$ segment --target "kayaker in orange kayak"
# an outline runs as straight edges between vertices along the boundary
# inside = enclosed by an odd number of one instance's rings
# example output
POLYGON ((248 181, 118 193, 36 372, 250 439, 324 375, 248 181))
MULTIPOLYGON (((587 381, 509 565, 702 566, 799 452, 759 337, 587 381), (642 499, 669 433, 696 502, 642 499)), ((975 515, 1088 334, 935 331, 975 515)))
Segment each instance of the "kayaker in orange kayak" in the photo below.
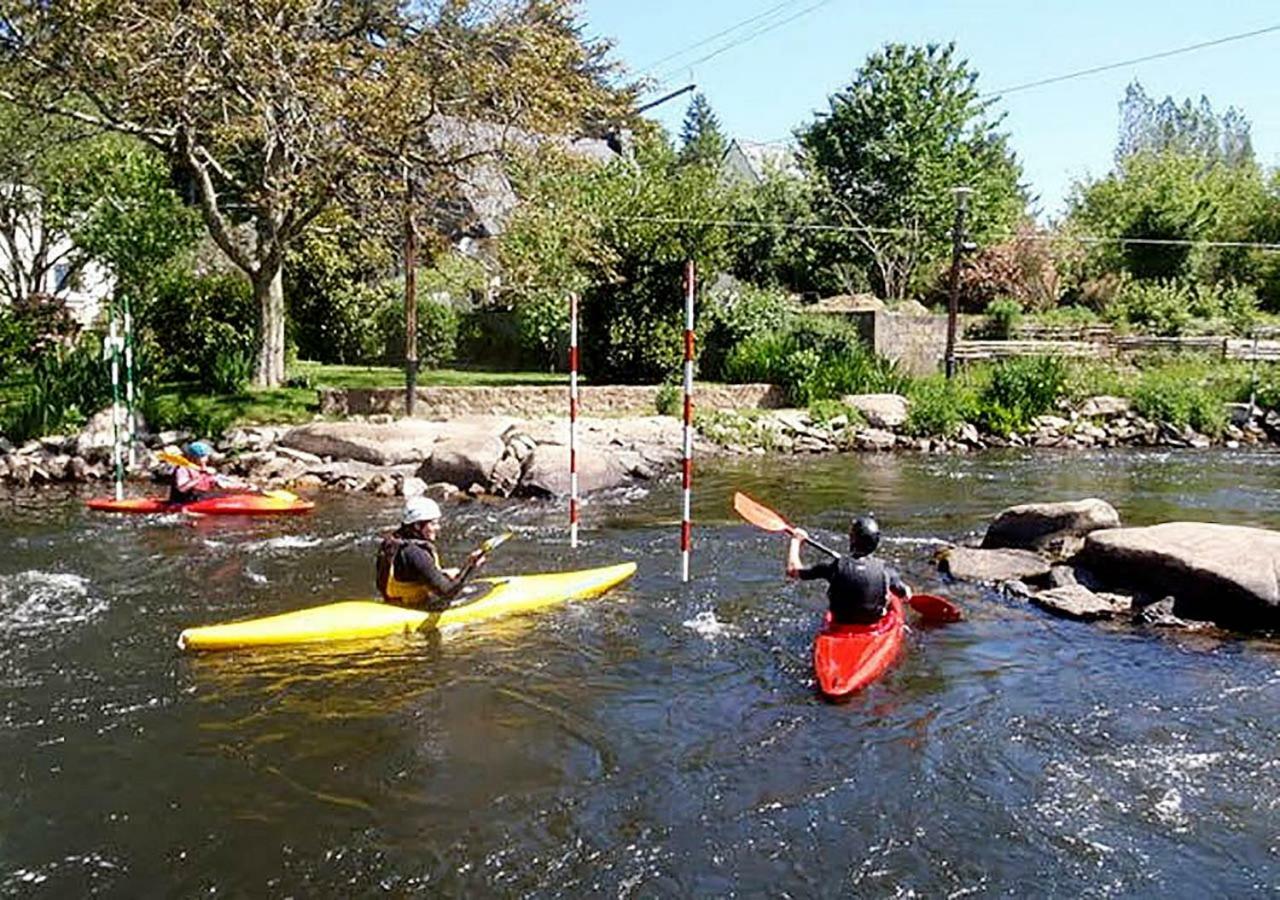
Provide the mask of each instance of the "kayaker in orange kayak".
POLYGON ((808 567, 801 566, 800 547, 810 537, 803 529, 797 528, 792 532, 786 567, 786 576, 803 580, 827 580, 829 606, 833 621, 840 624, 873 624, 886 615, 890 591, 906 600, 912 593, 894 570, 877 559, 871 558, 880 541, 880 528, 874 517, 868 515, 853 518, 850 525, 849 538, 850 555, 829 559, 808 567))
POLYGON ((175 466, 170 487, 169 502, 176 504, 187 504, 223 494, 224 490, 243 484, 237 480, 220 477, 208 463, 213 451, 207 442, 196 440, 187 445, 182 454, 188 464, 175 466))
POLYGON ((402 606, 426 609, 432 611, 446 609, 473 573, 485 563, 486 559, 483 549, 473 550, 462 569, 446 569, 441 566, 435 543, 440 530, 441 509, 433 499, 413 496, 406 501, 400 527, 384 536, 378 551, 376 568, 378 589, 386 602, 402 606))

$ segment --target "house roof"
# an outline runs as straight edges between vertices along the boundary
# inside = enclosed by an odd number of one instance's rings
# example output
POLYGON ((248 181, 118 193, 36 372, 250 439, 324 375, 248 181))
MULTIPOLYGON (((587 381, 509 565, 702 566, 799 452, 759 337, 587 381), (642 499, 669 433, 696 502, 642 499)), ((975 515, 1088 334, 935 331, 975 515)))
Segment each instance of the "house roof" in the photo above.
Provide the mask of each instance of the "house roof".
POLYGON ((785 142, 757 142, 734 138, 725 150, 724 163, 733 174, 756 183, 762 182, 771 172, 798 176, 801 172, 795 147, 785 142))

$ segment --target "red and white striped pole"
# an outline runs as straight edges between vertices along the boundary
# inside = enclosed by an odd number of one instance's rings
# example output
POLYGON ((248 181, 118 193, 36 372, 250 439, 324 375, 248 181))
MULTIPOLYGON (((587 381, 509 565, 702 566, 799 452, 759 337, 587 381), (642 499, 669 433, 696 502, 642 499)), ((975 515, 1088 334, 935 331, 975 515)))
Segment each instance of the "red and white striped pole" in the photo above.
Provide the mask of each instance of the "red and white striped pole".
POLYGON ((569 445, 570 486, 569 510, 571 547, 576 548, 578 544, 579 506, 576 429, 578 409, 578 385, 577 380, 579 360, 578 341, 578 313, 579 299, 577 293, 571 293, 569 297, 570 303, 570 340, 569 346, 570 392, 569 445))
POLYGON ((685 305, 683 406, 683 452, 682 469, 683 511, 681 527, 682 581, 687 583, 690 578, 691 525, 692 442, 692 436, 694 340, 694 302, 695 280, 694 264, 691 260, 686 262, 684 275, 685 305))

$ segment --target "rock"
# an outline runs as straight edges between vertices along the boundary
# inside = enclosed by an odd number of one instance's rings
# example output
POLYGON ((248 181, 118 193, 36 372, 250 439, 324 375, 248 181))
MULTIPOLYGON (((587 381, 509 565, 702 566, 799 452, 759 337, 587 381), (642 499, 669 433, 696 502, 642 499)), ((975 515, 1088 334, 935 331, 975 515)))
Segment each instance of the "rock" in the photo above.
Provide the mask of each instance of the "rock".
POLYGON ((1079 416, 1089 418, 1115 418, 1127 415, 1131 409, 1131 401, 1127 398, 1108 395, 1099 395, 1086 399, 1077 410, 1079 416))
POLYGON ((1147 527, 1101 530, 1089 535, 1078 560, 1110 582, 1158 596, 1169 595, 1176 597, 1176 613, 1181 618, 1215 622, 1224 626, 1250 629, 1280 627, 1280 532, 1250 527, 1194 522, 1172 522, 1147 527))
MULTIPOLYGON (((569 491, 569 456, 567 447, 551 444, 539 444, 527 462, 520 484, 515 493, 522 496, 539 496, 546 497, 567 495, 569 491)), ((613 453, 600 450, 596 452, 579 454, 579 488, 582 494, 627 483, 629 475, 613 453)))
POLYGON ((41 467, 51 481, 62 481, 68 479, 68 466, 72 458, 63 452, 46 458, 42 461, 41 467))
POLYGON ((884 451, 893 449, 896 443, 896 435, 886 430, 874 428, 862 428, 856 430, 853 438, 854 444, 859 450, 884 451))
POLYGON ((870 426, 882 429, 896 429, 905 424, 908 418, 909 402, 906 397, 896 394, 857 394, 841 397, 842 403, 859 411, 870 426))
POLYGON ((794 409, 781 409, 772 411, 771 418, 782 425, 787 429, 798 434, 807 434, 810 430, 810 419, 806 411, 794 409))
POLYGON ((981 436, 977 428, 973 423, 966 422, 962 424, 956 439, 965 444, 977 446, 981 446, 982 442, 981 436))
POLYGON ((1175 614, 1176 598, 1169 596, 1143 607, 1137 612, 1135 619, 1138 623, 1159 627, 1172 627, 1196 630, 1204 627, 1206 623, 1190 621, 1179 617, 1175 614))
POLYGON ((1065 546, 1069 537, 1081 537, 1099 529, 1118 528, 1121 523, 1117 511, 1107 502, 1094 498, 1075 501, 1024 504, 1004 509, 989 526, 981 546, 987 549, 1009 548, 1046 549, 1057 543, 1058 555, 1067 556, 1080 548, 1065 546))
POLYGON ((456 500, 463 496, 464 492, 453 484, 446 482, 439 482, 427 485, 424 495, 432 499, 442 502, 456 500))
POLYGON ((1049 575, 1049 584, 1051 588, 1075 585, 1079 583, 1074 569, 1069 566, 1061 565, 1056 565, 1051 568, 1049 575))
POLYGON ((280 447, 303 451, 317 457, 329 457, 339 460, 354 460, 381 466, 423 461, 429 458, 436 441, 454 429, 450 423, 404 419, 385 424, 358 422, 316 422, 291 429, 280 438, 280 447))
POLYGON ((411 497, 420 496, 426 493, 427 489, 427 483, 422 479, 414 475, 405 475, 401 482, 401 495, 407 498, 411 497))
POLYGON ((1096 593, 1079 584, 1068 584, 1034 594, 1031 598, 1031 602, 1057 615, 1079 620, 1088 621, 1113 618, 1117 615, 1128 611, 1132 605, 1130 599, 1121 595, 1108 593, 1096 593))
POLYGON ((364 489, 379 496, 389 497, 397 495, 399 488, 398 478, 392 473, 382 472, 374 475, 366 482, 364 489))
POLYGON ((0 454, 7 454, 13 452, 14 448, 14 445, 2 435, 0 435, 0 454))
POLYGON ((35 464, 29 455, 19 453, 8 456, 9 480, 16 484, 24 486, 30 484, 35 468, 35 464))
POLYGON ((310 466, 319 465, 323 462, 321 457, 309 452, 285 446, 281 446, 274 451, 281 456, 290 458, 310 466))
POLYGON ((514 455, 509 453, 501 458, 495 466, 491 474, 491 490, 499 496, 510 496, 518 485, 523 471, 522 462, 514 455))
POLYGON ((939 564, 940 568, 958 580, 971 581, 1000 582, 1015 580, 1033 580, 1045 578, 1050 572, 1050 564, 1046 559, 1030 551, 1015 549, 981 549, 965 547, 954 547, 942 552, 939 564))
MULTIPOLYGON (((76 455, 90 456, 93 450, 112 447, 114 440, 113 414, 112 407, 108 406, 94 414, 79 434, 59 452, 72 452, 76 455)), ((138 436, 145 436, 148 432, 147 423, 141 413, 135 410, 135 431, 138 436)), ((127 422, 122 424, 121 441, 127 441, 127 422)))
POLYGON ((441 439, 435 446, 431 456, 415 474, 427 481, 447 481, 459 487, 469 486, 475 482, 487 489, 491 482, 491 476, 500 459, 504 456, 505 446, 501 438, 491 433, 462 431, 441 439))
POLYGON ((1044 430, 1059 431, 1065 428, 1071 424, 1069 420, 1058 416, 1045 414, 1037 416, 1031 421, 1034 427, 1044 430))
POLYGON ((322 479, 316 474, 310 472, 306 472, 293 480, 293 486, 302 489, 315 489, 321 487, 324 483, 322 479))
POLYGON ((1259 412, 1258 408, 1249 403, 1227 403, 1225 406, 1230 425, 1238 428, 1243 426, 1250 422, 1259 412))

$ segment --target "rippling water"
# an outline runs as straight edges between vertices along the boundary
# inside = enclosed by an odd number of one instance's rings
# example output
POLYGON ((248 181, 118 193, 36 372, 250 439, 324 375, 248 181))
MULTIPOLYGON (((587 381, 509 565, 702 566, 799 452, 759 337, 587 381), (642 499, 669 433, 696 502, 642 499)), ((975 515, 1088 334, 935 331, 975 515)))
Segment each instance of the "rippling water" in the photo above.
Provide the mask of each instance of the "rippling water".
POLYGON ((1139 453, 1107 455, 865 456, 707 464, 697 473, 694 582, 680 585, 674 482, 594 500, 584 510, 586 546, 569 551, 558 506, 474 503, 452 518, 445 545, 451 558, 508 525, 519 534, 491 562, 495 574, 638 560, 638 577, 602 599, 447 634, 309 649, 186 657, 174 645, 181 627, 369 594, 375 531, 394 520, 397 501, 325 494, 314 517, 273 521, 114 517, 83 512, 80 497, 50 494, 0 497, 0 892, 11 895, 347 895, 380 892, 644 896, 699 895, 1276 895, 1280 884, 1280 643, 1071 623, 973 587, 941 586, 928 560, 937 542, 978 534, 998 508, 1025 500, 1104 496, 1134 525, 1182 517, 1280 528, 1280 455, 1139 453), (808 525, 837 532, 849 510, 873 508, 889 536, 884 550, 916 586, 948 592, 970 611, 964 624, 912 631, 905 657, 883 680, 841 707, 814 698, 807 653, 822 605, 819 587, 783 583, 783 542, 732 519, 728 494, 741 487, 808 525))

